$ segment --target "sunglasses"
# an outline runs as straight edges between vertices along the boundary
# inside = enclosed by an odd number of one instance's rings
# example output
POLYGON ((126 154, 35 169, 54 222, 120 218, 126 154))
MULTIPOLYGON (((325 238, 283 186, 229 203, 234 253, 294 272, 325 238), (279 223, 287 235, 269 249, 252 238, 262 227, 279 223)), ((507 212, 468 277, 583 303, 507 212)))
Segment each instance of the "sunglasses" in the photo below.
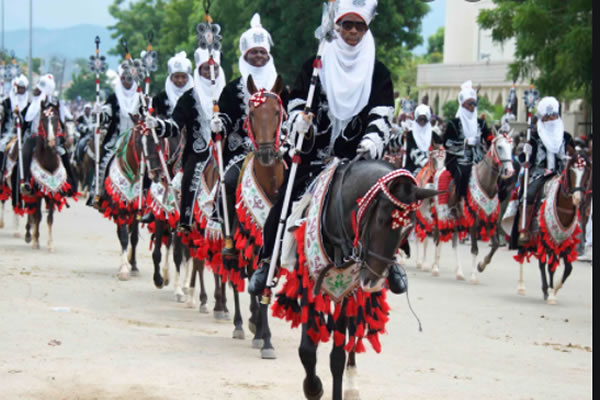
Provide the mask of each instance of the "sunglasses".
POLYGON ((342 29, 346 31, 351 31, 354 27, 358 32, 362 33, 367 31, 368 27, 366 23, 358 21, 343 21, 338 25, 341 25, 342 29))
POLYGON ((477 106, 477 102, 473 101, 469 101, 465 103, 465 106, 477 106))

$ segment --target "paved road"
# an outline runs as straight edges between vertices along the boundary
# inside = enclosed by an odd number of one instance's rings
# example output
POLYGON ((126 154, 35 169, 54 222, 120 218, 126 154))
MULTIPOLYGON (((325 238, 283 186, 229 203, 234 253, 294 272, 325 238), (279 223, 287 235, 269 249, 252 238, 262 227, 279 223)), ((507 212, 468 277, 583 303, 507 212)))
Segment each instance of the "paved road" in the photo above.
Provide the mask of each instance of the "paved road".
MULTIPOLYGON (((35 250, 12 235, 12 217, 6 216, 7 227, 0 231, 0 399, 300 399, 303 370, 297 354, 300 333, 279 320, 271 321, 278 360, 260 360, 258 351, 250 348, 249 331, 246 340, 231 340, 232 322, 216 322, 212 317, 187 308, 173 300, 172 286, 161 290, 154 289, 147 232, 139 244, 141 276, 124 283, 115 278, 119 262, 119 248, 114 225, 80 202, 55 217, 55 254, 50 254, 45 247, 46 227, 42 228, 42 250, 35 250)), ((417 270, 411 261, 407 267, 412 305, 423 323, 422 333, 407 306, 406 296, 389 296, 392 309, 387 335, 382 336, 383 352, 377 356, 367 344, 368 352, 358 357, 358 382, 363 399, 591 399, 591 373, 592 265, 576 262, 574 272, 560 293, 556 307, 543 303, 537 266, 533 264, 526 269, 527 296, 516 296, 518 266, 503 248, 476 286, 454 279, 451 250, 442 250, 441 278, 417 270)), ((326 387, 326 399, 330 398, 329 346, 320 346, 318 371, 326 387)), ((468 248, 461 246, 466 274, 470 274, 468 248)), ((247 320, 248 298, 243 295, 243 308, 247 320)), ((207 276, 209 290, 212 296, 212 279, 207 276)))

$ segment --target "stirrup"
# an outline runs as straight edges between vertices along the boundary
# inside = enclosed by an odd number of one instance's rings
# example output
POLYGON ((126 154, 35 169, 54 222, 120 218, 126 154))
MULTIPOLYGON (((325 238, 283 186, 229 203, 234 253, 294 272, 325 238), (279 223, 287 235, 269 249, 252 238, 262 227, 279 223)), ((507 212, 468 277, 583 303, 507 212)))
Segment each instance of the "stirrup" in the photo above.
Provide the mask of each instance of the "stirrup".
POLYGON ((29 183, 27 182, 22 182, 20 186, 20 192, 25 195, 30 196, 31 196, 32 192, 32 189, 29 183))
POLYGON ((191 232, 191 228, 189 225, 185 224, 179 223, 177 227, 177 232, 184 234, 190 234, 191 232))
POLYGON ((519 245, 524 245, 530 241, 530 239, 529 232, 525 231, 523 231, 519 233, 518 242, 519 245))

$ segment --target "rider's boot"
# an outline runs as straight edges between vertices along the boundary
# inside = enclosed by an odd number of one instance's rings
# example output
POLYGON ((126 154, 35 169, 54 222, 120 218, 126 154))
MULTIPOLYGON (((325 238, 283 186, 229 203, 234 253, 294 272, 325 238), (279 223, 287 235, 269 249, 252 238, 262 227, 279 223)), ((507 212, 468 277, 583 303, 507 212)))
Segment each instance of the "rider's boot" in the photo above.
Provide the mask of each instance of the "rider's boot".
POLYGON ((530 223, 533 216, 534 206, 533 204, 528 204, 526 208, 525 217, 526 224, 525 225, 526 228, 524 230, 520 230, 519 235, 518 242, 519 246, 523 246, 529 242, 531 238, 530 234, 529 229, 531 225, 530 223))
POLYGON ((270 259, 265 259, 261 261, 260 265, 257 269, 253 274, 249 281, 248 288, 248 292, 253 295, 258 296, 262 294, 266 286, 267 282, 268 275, 270 263, 270 259))
POLYGON ((151 211, 147 212, 140 220, 143 224, 149 224, 155 221, 155 217, 153 212, 151 211))

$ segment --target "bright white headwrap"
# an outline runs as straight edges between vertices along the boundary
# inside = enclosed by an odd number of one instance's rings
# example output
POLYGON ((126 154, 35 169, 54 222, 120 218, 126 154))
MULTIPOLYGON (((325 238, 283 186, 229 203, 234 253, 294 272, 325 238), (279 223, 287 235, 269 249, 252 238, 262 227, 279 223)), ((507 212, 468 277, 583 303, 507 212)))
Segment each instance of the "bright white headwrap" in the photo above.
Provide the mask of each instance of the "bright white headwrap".
MULTIPOLYGON (((55 88, 55 84, 53 76, 51 74, 47 74, 40 77, 35 87, 41 91, 41 94, 37 96, 34 96, 25 116, 25 120, 29 122, 34 120, 39 114, 41 107, 41 102, 47 98, 53 95, 55 88)), ((37 122, 32 125, 32 130, 37 128, 37 122)))
POLYGON ((458 96, 458 101, 459 105, 456 117, 460 119, 464 134, 466 138, 471 138, 479 135, 478 129, 477 112, 477 107, 471 112, 462 106, 465 101, 469 99, 477 100, 477 93, 472 87, 472 81, 465 81, 461 86, 461 91, 458 96))
POLYGON ((24 94, 17 94, 17 87, 23 87, 27 88, 29 84, 28 79, 22 74, 13 79, 9 96, 11 101, 12 111, 14 111, 18 105, 18 107, 21 112, 27 105, 29 98, 28 92, 26 90, 24 94))
MULTIPOLYGON (((350 120, 355 116, 367 105, 371 92, 372 79, 375 63, 375 43, 371 30, 368 30, 358 44, 354 46, 348 45, 338 34, 332 42, 326 42, 322 57, 323 68, 319 69, 319 78, 327 96, 331 118, 333 125, 333 136, 337 136, 345 127, 350 120)), ((336 13, 336 20, 349 13, 354 13, 362 17, 368 25, 375 14, 376 0, 368 0, 360 1, 344 0, 339 3, 339 7, 336 13)))
POLYGON ((335 18, 336 22, 342 17, 350 13, 358 14, 368 26, 376 14, 377 0, 339 0, 337 1, 335 18))
POLYGON ((273 44, 270 34, 262 27, 259 14, 255 13, 251 20, 251 28, 242 34, 240 41, 240 47, 241 55, 239 59, 239 70, 242 78, 242 82, 245 87, 249 75, 252 75, 254 83, 258 89, 264 88, 270 90, 273 86, 277 77, 277 73, 272 56, 270 53, 270 49, 273 44), (256 67, 249 64, 244 57, 249 50, 257 47, 263 47, 269 54, 269 60, 263 67, 256 67))
POLYGON ((553 154, 558 154, 564 138, 564 124, 561 118, 551 121, 542 122, 541 120, 543 116, 559 112, 559 101, 555 98, 550 96, 542 98, 538 104, 537 109, 538 120, 537 125, 538 133, 547 151, 553 154))
POLYGON ((422 104, 415 109, 414 116, 413 131, 413 137, 416 143, 418 148, 422 151, 428 151, 431 144, 432 133, 431 118, 431 112, 429 106, 422 104), (420 126, 417 121, 420 116, 426 116, 428 121, 424 126, 420 126))
POLYGON ((174 55, 168 62, 168 69, 169 75, 165 82, 165 91, 169 100, 169 113, 172 113, 181 95, 191 88, 193 87, 193 79, 191 75, 191 61, 185 57, 187 52, 183 51, 174 55), (188 80, 184 87, 180 88, 175 85, 171 79, 171 76, 175 73, 186 73, 188 76, 188 80))
MULTIPOLYGON (((207 49, 197 48, 194 54, 195 66, 193 83, 195 92, 200 100, 202 108, 207 118, 212 118, 212 94, 211 81, 200 75, 198 70, 201 65, 209 61, 209 52, 207 49)), ((216 94, 218 98, 226 84, 226 79, 224 71, 220 65, 221 55, 220 51, 213 51, 213 56, 214 60, 219 66, 219 72, 216 78, 216 94)))

